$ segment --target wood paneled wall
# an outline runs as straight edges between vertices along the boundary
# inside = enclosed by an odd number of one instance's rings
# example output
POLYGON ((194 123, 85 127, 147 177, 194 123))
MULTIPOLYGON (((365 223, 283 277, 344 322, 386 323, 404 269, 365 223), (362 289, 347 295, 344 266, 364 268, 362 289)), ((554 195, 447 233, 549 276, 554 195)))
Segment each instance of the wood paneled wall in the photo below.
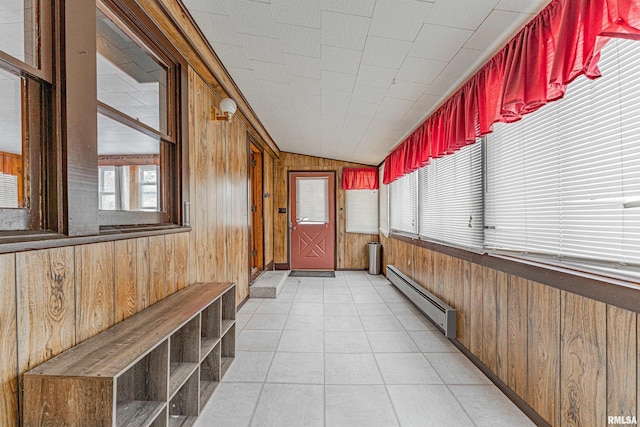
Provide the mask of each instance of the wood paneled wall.
POLYGON ((274 261, 274 175, 274 159, 266 153, 263 155, 263 189, 265 197, 264 198, 263 210, 264 220, 264 255, 265 267, 274 261))
POLYGON ((638 400, 640 396, 640 347, 640 314, 488 268, 391 238, 381 237, 384 264, 395 264, 399 269, 458 310, 458 340, 550 424, 556 426, 607 426, 607 416, 638 416, 638 400))
POLYGON ((288 171, 336 171, 336 220, 337 224, 336 247, 336 269, 363 269, 367 267, 366 243, 379 240, 377 235, 370 235, 350 233, 346 233, 346 213, 345 209, 346 199, 345 191, 341 189, 341 176, 343 167, 364 167, 364 165, 314 157, 281 152, 280 159, 275 161, 274 190, 275 195, 273 208, 274 216, 274 257, 275 263, 289 263, 288 242, 288 231, 287 226, 288 214, 278 214, 278 208, 286 207, 288 213, 288 171))
POLYGON ((237 121, 213 121, 209 119, 212 105, 217 105, 218 100, 213 91, 191 68, 189 78, 190 143, 190 176, 191 224, 193 229, 190 244, 191 263, 190 282, 229 281, 237 283, 237 302, 243 301, 248 295, 249 278, 248 191, 248 155, 249 147, 246 129, 237 121))

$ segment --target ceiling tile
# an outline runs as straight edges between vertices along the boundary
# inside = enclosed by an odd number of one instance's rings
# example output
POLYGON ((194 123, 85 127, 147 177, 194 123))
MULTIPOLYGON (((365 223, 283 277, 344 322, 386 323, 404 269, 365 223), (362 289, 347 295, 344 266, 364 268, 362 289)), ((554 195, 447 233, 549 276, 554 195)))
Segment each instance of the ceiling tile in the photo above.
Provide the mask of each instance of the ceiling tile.
POLYGON ((363 64, 371 65, 389 68, 400 68, 411 46, 411 42, 368 36, 362 59, 363 64))
POLYGON ((362 64, 356 79, 357 84, 372 86, 387 89, 389 88, 398 71, 397 69, 379 67, 370 65, 362 64))
POLYGON ((413 101, 413 102, 417 101, 427 88, 427 85, 404 81, 400 80, 396 80, 396 83, 391 85, 388 91, 386 96, 392 98, 413 101))
POLYGON ((241 40, 234 28, 231 20, 229 16, 218 15, 209 13, 201 13, 203 12, 197 14, 197 21, 199 26, 203 33, 210 43, 219 43, 235 45, 242 45, 241 40))
POLYGON ((362 16, 369 17, 373 16, 374 7, 376 3, 376 0, 323 0, 322 5, 322 10, 362 16))
POLYGON ((272 62, 255 61, 251 60, 252 67, 258 76, 259 80, 267 80, 281 82, 285 83, 289 83, 289 79, 287 74, 286 67, 282 64, 270 63, 272 62))
POLYGON ((321 0, 272 0, 271 6, 276 22, 284 23, 315 28, 320 28, 321 20, 321 0))
POLYGON ((528 13, 532 13, 537 14, 547 5, 548 1, 544 1, 518 0, 501 0, 495 8, 496 9, 517 12, 528 13))
POLYGON ((322 108, 324 109, 326 105, 348 107, 350 101, 351 95, 349 92, 339 91, 330 89, 322 88, 321 91, 321 98, 322 108))
POLYGON ((440 74, 434 81, 426 90, 425 93, 428 94, 441 96, 447 94, 451 90, 455 89, 455 86, 459 79, 461 78, 457 76, 453 76, 442 74, 440 74))
POLYGON ((369 35, 408 41, 414 41, 423 24, 425 18, 433 4, 414 0, 378 0, 377 2, 369 31, 369 35))
POLYGON ((364 102, 368 103, 379 104, 384 98, 387 91, 387 87, 383 88, 371 86, 364 84, 356 82, 352 96, 352 101, 359 102, 364 102))
POLYGON ((274 38, 278 38, 278 35, 271 12, 271 8, 269 4, 245 0, 236 0, 234 9, 231 15, 231 19, 237 32, 274 38))
POLYGON ((324 11, 322 14, 322 44, 350 49, 363 50, 367 36, 370 22, 369 18, 352 15, 324 11))
POLYGON ((289 84, 282 82, 275 81, 269 80, 261 80, 260 84, 264 93, 268 95, 270 100, 275 96, 291 100, 293 97, 293 93, 291 92, 291 88, 289 84))
POLYGON ((349 111, 352 112, 364 114, 369 115, 374 115, 379 107, 379 104, 375 103, 362 102, 358 101, 354 101, 352 96, 351 102, 349 106, 349 111))
POLYGON ((281 52, 279 43, 277 39, 246 34, 241 34, 240 36, 243 42, 244 49, 249 59, 254 60, 283 64, 284 62, 283 56, 281 52))
POLYGON ((253 89, 260 90, 260 83, 257 75, 254 70, 247 69, 243 68, 230 67, 226 67, 234 81, 236 82, 242 91, 253 89))
POLYGON ((443 61, 450 61, 473 33, 473 31, 428 24, 424 24, 409 53, 412 56, 443 61))
POLYGON ((321 87, 324 89, 329 89, 352 93, 354 87, 356 75, 354 74, 341 73, 332 71, 323 70, 321 73, 321 87))
POLYGON ((321 53, 320 49, 321 45, 321 33, 320 29, 278 23, 277 30, 279 35, 281 46, 283 52, 296 54, 315 57, 319 58, 321 53))
POLYGON ((191 11, 195 11, 211 13, 222 15, 231 15, 233 8, 234 4, 234 0, 183 0, 183 2, 187 8, 191 11))
POLYGON ((402 116, 411 109, 414 105, 416 101, 411 101, 391 98, 387 96, 380 105, 378 110, 377 115, 380 115, 380 113, 386 114, 392 112, 398 114, 402 116))
POLYGON ((434 24, 451 27, 474 30, 480 25, 493 9, 499 0, 440 0, 435 3, 428 14, 425 20, 426 23, 434 24))
POLYGON ((518 30, 522 26, 521 22, 530 20, 533 15, 498 10, 494 10, 473 34, 465 44, 465 48, 481 50, 485 50, 492 49, 495 42, 506 44, 503 40, 507 37, 509 37, 518 30))
POLYGON ((241 46, 230 45, 219 43, 213 43, 212 48, 213 46, 214 51, 227 67, 234 67, 251 69, 252 65, 248 59, 246 54, 241 46))
POLYGON ((423 84, 431 84, 447 65, 448 63, 443 61, 433 60, 408 56, 405 60, 397 76, 401 80, 423 84))
POLYGON ((323 45, 322 47, 321 62, 321 69, 326 70, 356 74, 360 65, 362 55, 362 51, 323 45))
POLYGON ((320 80, 295 75, 290 77, 291 83, 293 90, 297 93, 311 95, 315 95, 320 96, 321 91, 320 80))
POLYGON ((319 80, 321 76, 320 69, 320 59, 306 56, 285 53, 284 56, 285 63, 288 73, 290 76, 294 75, 311 78, 319 80))
POLYGON ((442 73, 446 75, 455 76, 462 76, 466 74, 483 55, 484 51, 462 48, 458 53, 449 63, 445 68, 442 73))

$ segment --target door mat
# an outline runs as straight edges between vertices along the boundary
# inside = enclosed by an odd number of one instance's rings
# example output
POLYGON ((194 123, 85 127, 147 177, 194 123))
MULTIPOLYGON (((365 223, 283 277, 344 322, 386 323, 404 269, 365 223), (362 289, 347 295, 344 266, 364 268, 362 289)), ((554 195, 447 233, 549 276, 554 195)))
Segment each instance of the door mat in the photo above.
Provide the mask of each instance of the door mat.
POLYGON ((331 278, 335 278, 335 271, 308 271, 306 270, 302 271, 298 270, 294 270, 289 273, 289 277, 312 277, 331 278))

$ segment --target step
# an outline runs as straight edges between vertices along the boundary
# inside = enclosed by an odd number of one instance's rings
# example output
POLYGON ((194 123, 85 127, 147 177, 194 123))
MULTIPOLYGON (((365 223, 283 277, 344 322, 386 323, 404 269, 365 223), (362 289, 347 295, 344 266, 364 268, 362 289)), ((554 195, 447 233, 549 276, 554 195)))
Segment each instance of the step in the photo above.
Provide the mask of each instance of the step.
POLYGON ((250 298, 277 298, 278 295, 283 287, 289 272, 287 271, 265 271, 250 287, 250 298))

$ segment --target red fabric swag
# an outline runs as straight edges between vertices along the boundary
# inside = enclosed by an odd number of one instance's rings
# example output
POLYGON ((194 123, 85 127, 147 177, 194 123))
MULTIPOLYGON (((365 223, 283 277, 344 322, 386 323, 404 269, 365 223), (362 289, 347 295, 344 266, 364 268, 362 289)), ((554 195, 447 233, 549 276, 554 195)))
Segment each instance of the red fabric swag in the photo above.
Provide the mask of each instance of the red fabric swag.
POLYGON ((492 131, 493 124, 499 122, 513 122, 547 104, 563 97, 568 84, 582 74, 593 80, 601 75, 598 66, 601 50, 610 38, 627 38, 640 40, 640 0, 553 0, 500 51, 444 103, 403 142, 386 157, 383 180, 386 185, 402 176, 428 164, 431 158, 436 158, 451 154, 492 131))
POLYGON ((342 175, 342 189, 345 190, 363 190, 361 189, 376 190, 379 188, 379 177, 377 168, 343 168, 342 175))

